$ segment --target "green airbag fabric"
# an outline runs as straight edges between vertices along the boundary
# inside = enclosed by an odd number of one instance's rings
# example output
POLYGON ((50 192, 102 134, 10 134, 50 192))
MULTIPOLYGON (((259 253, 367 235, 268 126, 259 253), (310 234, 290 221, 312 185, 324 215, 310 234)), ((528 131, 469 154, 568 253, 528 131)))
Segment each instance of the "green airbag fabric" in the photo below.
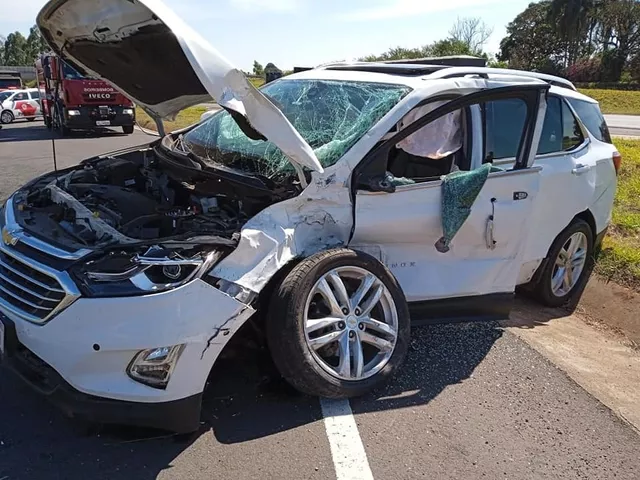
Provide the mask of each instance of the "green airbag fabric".
POLYGON ((450 173, 442 178, 442 198, 441 213, 443 232, 443 237, 436 242, 435 247, 441 253, 448 253, 451 242, 470 214, 472 207, 493 168, 491 163, 485 163, 480 168, 470 171, 458 171, 450 173))

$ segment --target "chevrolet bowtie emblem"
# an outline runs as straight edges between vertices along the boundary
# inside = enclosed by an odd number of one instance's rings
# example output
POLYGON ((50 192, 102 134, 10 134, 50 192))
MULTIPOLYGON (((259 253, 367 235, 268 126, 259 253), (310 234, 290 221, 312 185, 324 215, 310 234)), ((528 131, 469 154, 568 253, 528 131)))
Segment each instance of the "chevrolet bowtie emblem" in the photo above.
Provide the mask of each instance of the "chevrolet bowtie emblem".
POLYGON ((14 233, 5 227, 2 230, 2 240, 5 245, 10 246, 15 246, 18 242, 19 241, 18 237, 14 236, 14 233))

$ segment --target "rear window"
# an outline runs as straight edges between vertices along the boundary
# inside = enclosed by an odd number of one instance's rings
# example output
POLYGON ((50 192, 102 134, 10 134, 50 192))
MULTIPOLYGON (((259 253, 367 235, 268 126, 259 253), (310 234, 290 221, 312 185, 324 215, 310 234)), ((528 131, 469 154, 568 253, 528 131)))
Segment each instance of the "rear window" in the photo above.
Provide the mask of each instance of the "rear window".
POLYGON ((566 98, 574 109, 580 119, 592 135, 600 141, 612 144, 612 142, 608 127, 601 112, 598 104, 570 98, 566 98))

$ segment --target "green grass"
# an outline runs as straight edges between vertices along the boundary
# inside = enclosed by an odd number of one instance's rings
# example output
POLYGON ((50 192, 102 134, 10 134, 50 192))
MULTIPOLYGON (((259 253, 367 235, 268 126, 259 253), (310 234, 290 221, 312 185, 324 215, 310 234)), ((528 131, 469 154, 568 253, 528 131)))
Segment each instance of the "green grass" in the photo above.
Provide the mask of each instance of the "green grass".
POLYGON ((579 89, 580 92, 598 101, 600 105, 602 112, 606 114, 625 114, 640 115, 640 91, 605 90, 601 89, 579 89))
POLYGON ((257 89, 265 83, 264 79, 260 78, 249 78, 249 80, 257 89))
MULTIPOLYGON (((181 129, 198 122, 201 116, 207 109, 206 107, 194 106, 181 111, 176 117, 174 121, 164 121, 165 131, 168 132, 181 129)), ((156 129, 155 122, 141 109, 137 107, 136 116, 138 124, 144 128, 154 130, 156 129)), ((264 80, 257 78, 249 78, 249 81, 257 88, 264 84, 264 80)))
POLYGON ((616 139, 615 144, 623 157, 623 161, 618 180, 618 188, 614 205, 613 220, 609 235, 605 239, 602 252, 597 265, 596 270, 599 274, 619 283, 640 291, 640 140, 628 140, 616 139))
MULTIPOLYGON (((198 122, 201 116, 207 109, 206 107, 196 106, 185 109, 180 112, 173 121, 164 120, 165 131, 168 132, 180 129, 198 122)), ((156 129, 155 123, 142 109, 138 108, 136 110, 136 119, 138 124, 143 127, 154 130, 156 129)))

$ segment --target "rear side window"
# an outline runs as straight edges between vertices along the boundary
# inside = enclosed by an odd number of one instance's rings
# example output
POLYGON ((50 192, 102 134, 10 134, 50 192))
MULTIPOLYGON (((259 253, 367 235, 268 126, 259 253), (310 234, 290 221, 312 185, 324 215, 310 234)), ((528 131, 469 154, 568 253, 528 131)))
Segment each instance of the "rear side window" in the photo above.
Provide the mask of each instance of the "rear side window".
POLYGON ((527 105, 522 99, 505 99, 501 100, 492 101, 484 103, 484 116, 486 147, 486 158, 501 159, 516 157, 522 135, 525 125, 527 113, 527 105))
POLYGON ((563 128, 562 107, 561 100, 557 97, 550 96, 547 101, 547 106, 545 118, 537 152, 538 155, 556 152, 563 150, 563 128))
POLYGON ((567 151, 571 150, 583 143, 584 139, 583 135, 578 122, 573 114, 565 102, 562 102, 562 109, 563 107, 562 115, 563 127, 562 150, 567 151))
POLYGON ((576 112, 579 117, 591 134, 598 140, 611 144, 612 142, 608 127, 601 112, 598 104, 570 98, 567 99, 576 112))

